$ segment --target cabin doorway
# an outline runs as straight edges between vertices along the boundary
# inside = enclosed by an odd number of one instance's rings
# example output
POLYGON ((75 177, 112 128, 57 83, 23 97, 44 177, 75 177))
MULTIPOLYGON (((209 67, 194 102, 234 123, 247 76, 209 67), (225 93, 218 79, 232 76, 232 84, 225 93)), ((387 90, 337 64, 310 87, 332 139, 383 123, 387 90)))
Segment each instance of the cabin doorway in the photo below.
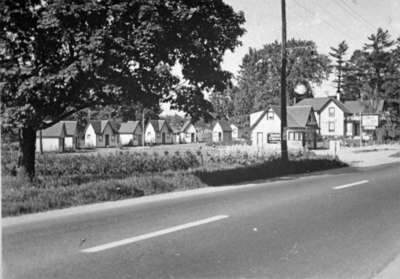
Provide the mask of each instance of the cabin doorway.
POLYGON ((164 131, 162 134, 162 144, 165 144, 166 142, 166 135, 164 131))
POLYGON ((110 140, 109 135, 105 135, 105 147, 108 147, 110 144, 110 140))

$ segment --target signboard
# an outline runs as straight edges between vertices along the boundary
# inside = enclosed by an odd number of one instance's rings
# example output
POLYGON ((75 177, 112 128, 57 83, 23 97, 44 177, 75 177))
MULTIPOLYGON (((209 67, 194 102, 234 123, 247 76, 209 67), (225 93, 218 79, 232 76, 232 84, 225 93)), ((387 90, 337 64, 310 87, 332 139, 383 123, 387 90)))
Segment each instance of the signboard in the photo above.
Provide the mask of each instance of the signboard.
POLYGON ((365 130, 372 130, 377 129, 375 128, 379 126, 379 115, 377 114, 362 114, 361 117, 361 121, 362 125, 365 130))
POLYGON ((268 136, 268 143, 276 143, 280 142, 280 133, 269 133, 268 136))

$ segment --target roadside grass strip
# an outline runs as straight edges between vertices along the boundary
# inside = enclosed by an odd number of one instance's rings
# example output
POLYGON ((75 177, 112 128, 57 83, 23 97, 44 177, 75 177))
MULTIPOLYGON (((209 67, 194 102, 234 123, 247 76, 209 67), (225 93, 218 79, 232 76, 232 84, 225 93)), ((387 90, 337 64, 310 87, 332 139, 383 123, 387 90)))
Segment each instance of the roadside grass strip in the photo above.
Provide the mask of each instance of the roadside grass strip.
POLYGON ((332 189, 335 190, 339 190, 355 186, 368 183, 370 181, 368 180, 362 180, 360 181, 359 181, 343 185, 333 187, 332 189))
POLYGON ((212 217, 192 222, 187 223, 180 225, 157 231, 137 236, 120 240, 119 241, 115 241, 101 245, 81 250, 81 252, 86 253, 94 253, 99 252, 121 246, 126 245, 145 240, 168 234, 170 233, 179 231, 206 224, 218 221, 230 217, 227 215, 218 215, 212 217))

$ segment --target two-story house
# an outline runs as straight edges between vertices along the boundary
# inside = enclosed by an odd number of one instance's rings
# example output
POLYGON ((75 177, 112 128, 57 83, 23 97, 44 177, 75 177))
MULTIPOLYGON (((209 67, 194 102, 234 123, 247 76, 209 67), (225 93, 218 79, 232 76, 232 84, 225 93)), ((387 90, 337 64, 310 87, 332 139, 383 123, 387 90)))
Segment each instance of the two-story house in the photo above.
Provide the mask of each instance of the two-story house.
POLYGON ((306 98, 293 106, 310 106, 313 108, 316 120, 318 124, 319 129, 319 133, 321 136, 334 137, 340 137, 346 135, 346 117, 351 114, 348 108, 339 100, 333 97, 322 97, 318 98, 306 98))

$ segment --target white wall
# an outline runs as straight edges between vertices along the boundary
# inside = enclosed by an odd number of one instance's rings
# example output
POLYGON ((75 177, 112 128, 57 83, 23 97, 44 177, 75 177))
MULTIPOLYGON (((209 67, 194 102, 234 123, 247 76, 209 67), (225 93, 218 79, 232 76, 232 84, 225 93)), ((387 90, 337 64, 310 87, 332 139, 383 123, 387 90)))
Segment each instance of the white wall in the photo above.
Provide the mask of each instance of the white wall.
POLYGON ((165 141, 166 144, 170 144, 174 142, 174 134, 170 132, 170 131, 167 127, 167 125, 163 125, 162 129, 161 130, 157 136, 156 134, 156 141, 158 144, 162 144, 162 133, 165 133, 166 136, 165 141))
POLYGON ((251 137, 252 145, 254 145, 263 146, 268 144, 267 140, 268 138, 268 134, 271 133, 279 133, 280 135, 280 123, 281 123, 280 119, 277 114, 271 110, 271 112, 273 112, 273 119, 268 119, 268 113, 265 114, 258 124, 251 132, 251 137), (257 144, 258 135, 262 135, 260 136, 260 140, 257 144))
MULTIPOLYGON (((42 143, 43 151, 60 151, 60 139, 58 138, 42 138, 42 143)), ((40 152, 40 138, 37 138, 36 141, 36 151, 39 152, 40 152)))
POLYGON ((65 148, 67 149, 71 149, 75 148, 74 143, 74 137, 65 137, 64 142, 65 140, 65 148))
POLYGON ((132 141, 133 144, 133 134, 119 134, 120 142, 121 145, 127 145, 132 141))
POLYGON ((85 147, 96 147, 96 134, 91 124, 90 123, 86 130, 85 134, 85 138, 84 143, 85 141, 85 147))
POLYGON ((238 138, 238 127, 234 126, 236 125, 231 124, 230 126, 232 130, 232 140, 237 140, 238 138))
POLYGON ((194 134, 194 142, 198 141, 197 140, 197 132, 193 124, 192 124, 186 129, 185 133, 181 133, 180 136, 181 141, 185 143, 191 143, 192 141, 192 136, 190 135, 194 134))
POLYGON ((156 143, 156 136, 154 128, 150 122, 145 128, 145 143, 149 144, 153 144, 156 143))
POLYGON ((221 133, 221 141, 223 141, 223 132, 222 128, 218 122, 214 127, 213 129, 212 136, 212 141, 215 142, 219 142, 219 133, 221 133))
POLYGON ((320 129, 320 134, 324 136, 344 136, 345 127, 344 126, 344 112, 332 101, 330 101, 328 105, 321 111, 320 116, 320 121, 319 125, 320 129), (333 117, 329 116, 329 108, 334 108, 335 110, 335 114, 333 117), (335 130, 333 131, 329 131, 329 122, 333 122, 334 124, 335 130))

